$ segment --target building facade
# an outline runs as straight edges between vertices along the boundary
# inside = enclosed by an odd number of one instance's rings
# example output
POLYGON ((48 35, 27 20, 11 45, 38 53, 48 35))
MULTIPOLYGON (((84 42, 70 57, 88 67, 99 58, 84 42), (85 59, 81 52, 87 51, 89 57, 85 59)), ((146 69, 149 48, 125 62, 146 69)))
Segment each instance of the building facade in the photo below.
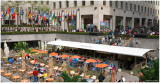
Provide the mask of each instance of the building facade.
MULTIPOLYGON (((152 26, 156 23, 159 23, 159 2, 158 0, 152 1, 147 1, 149 0, 143 1, 104 1, 106 0, 100 1, 93 1, 77 0, 79 1, 74 0, 72 1, 40 1, 36 3, 39 4, 44 4, 51 9, 48 11, 52 11, 52 14, 55 13, 55 18, 56 20, 49 19, 49 20, 48 24, 51 25, 57 26, 57 25, 61 26, 61 29, 64 30, 68 30, 72 24, 77 30, 80 29, 86 29, 86 25, 88 24, 92 24, 96 25, 99 30, 103 29, 104 28, 109 28, 113 30, 120 27, 122 28, 129 27, 133 28, 136 27, 140 27, 144 26, 149 27, 147 26, 152 26), (60 21, 58 18, 60 15, 62 19, 60 21), (67 21, 66 19, 68 14, 69 14, 67 21), (74 16, 72 17, 70 16, 74 14, 74 16)), ((28 3, 26 3, 24 7, 24 5, 20 5, 20 7, 25 9, 28 8, 28 9, 32 6, 28 3)), ((25 20, 24 15, 22 18, 24 22, 28 23, 28 20, 25 20)), ((19 22, 15 22, 16 24, 19 22)))

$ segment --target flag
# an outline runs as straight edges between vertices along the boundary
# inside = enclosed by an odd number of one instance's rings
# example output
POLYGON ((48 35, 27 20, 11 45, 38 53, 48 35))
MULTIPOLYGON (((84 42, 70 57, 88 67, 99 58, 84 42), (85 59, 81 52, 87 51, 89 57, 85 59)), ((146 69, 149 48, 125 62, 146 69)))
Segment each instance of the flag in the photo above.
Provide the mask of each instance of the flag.
POLYGON ((55 20, 55 11, 52 17, 52 20, 56 21, 55 20))
POLYGON ((79 21, 80 19, 80 10, 79 12, 79 21))
POLYGON ((27 21, 27 10, 26 8, 25 18, 27 21))
POLYGON ((62 20, 62 11, 61 13, 61 22, 62 20))
POLYGON ((52 11, 50 11, 49 20, 52 15, 52 11))
POLYGON ((48 18, 49 14, 48 16, 48 12, 47 11, 46 17, 48 18))
POLYGON ((8 9, 8 15, 9 13, 9 7, 8 9))
POLYGON ((44 22, 46 22, 46 13, 44 11, 44 22))
POLYGON ((15 11, 12 15, 12 20, 15 19, 15 11))
POLYGON ((69 11, 66 19, 66 21, 68 21, 69 13, 69 11))
POLYGON ((73 10, 72 19, 73 21, 74 18, 74 12, 73 10))
POLYGON ((14 12, 13 7, 11 13, 12 15, 14 12))

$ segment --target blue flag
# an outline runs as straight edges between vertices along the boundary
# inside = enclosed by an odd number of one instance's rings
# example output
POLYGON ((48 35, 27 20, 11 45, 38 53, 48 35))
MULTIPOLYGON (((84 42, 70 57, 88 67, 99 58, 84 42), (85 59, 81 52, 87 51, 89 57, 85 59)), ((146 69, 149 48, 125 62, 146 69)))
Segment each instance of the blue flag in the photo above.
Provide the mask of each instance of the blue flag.
POLYGON ((80 10, 79 12, 79 21, 80 19, 80 10))

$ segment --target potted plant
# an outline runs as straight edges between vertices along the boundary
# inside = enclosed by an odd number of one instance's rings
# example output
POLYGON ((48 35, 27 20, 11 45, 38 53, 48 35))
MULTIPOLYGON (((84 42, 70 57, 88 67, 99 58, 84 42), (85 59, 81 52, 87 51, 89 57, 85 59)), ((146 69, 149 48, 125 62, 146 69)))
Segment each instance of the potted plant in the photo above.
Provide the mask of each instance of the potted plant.
POLYGON ((118 72, 121 72, 121 68, 118 68, 118 72))

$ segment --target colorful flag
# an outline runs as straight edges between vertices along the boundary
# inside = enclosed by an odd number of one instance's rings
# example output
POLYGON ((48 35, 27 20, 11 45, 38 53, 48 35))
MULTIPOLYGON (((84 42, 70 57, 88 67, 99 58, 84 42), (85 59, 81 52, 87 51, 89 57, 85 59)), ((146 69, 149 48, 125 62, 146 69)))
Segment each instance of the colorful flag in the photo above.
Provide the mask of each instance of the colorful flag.
POLYGON ((44 12, 44 22, 46 22, 46 12, 44 12))
POLYGON ((79 12, 79 21, 80 19, 80 10, 79 12))
POLYGON ((52 17, 52 20, 56 21, 55 20, 55 11, 52 17))
POLYGON ((52 15, 52 12, 50 10, 49 20, 52 15))
POLYGON ((8 15, 9 13, 9 7, 8 9, 8 15))
POLYGON ((61 13, 61 22, 62 20, 62 11, 61 13))
POLYGON ((69 11, 66 19, 66 21, 68 21, 69 13, 69 11))
POLYGON ((27 10, 26 8, 25 18, 27 21, 27 10))
POLYGON ((41 21, 42 19, 42 10, 41 12, 41 21))

